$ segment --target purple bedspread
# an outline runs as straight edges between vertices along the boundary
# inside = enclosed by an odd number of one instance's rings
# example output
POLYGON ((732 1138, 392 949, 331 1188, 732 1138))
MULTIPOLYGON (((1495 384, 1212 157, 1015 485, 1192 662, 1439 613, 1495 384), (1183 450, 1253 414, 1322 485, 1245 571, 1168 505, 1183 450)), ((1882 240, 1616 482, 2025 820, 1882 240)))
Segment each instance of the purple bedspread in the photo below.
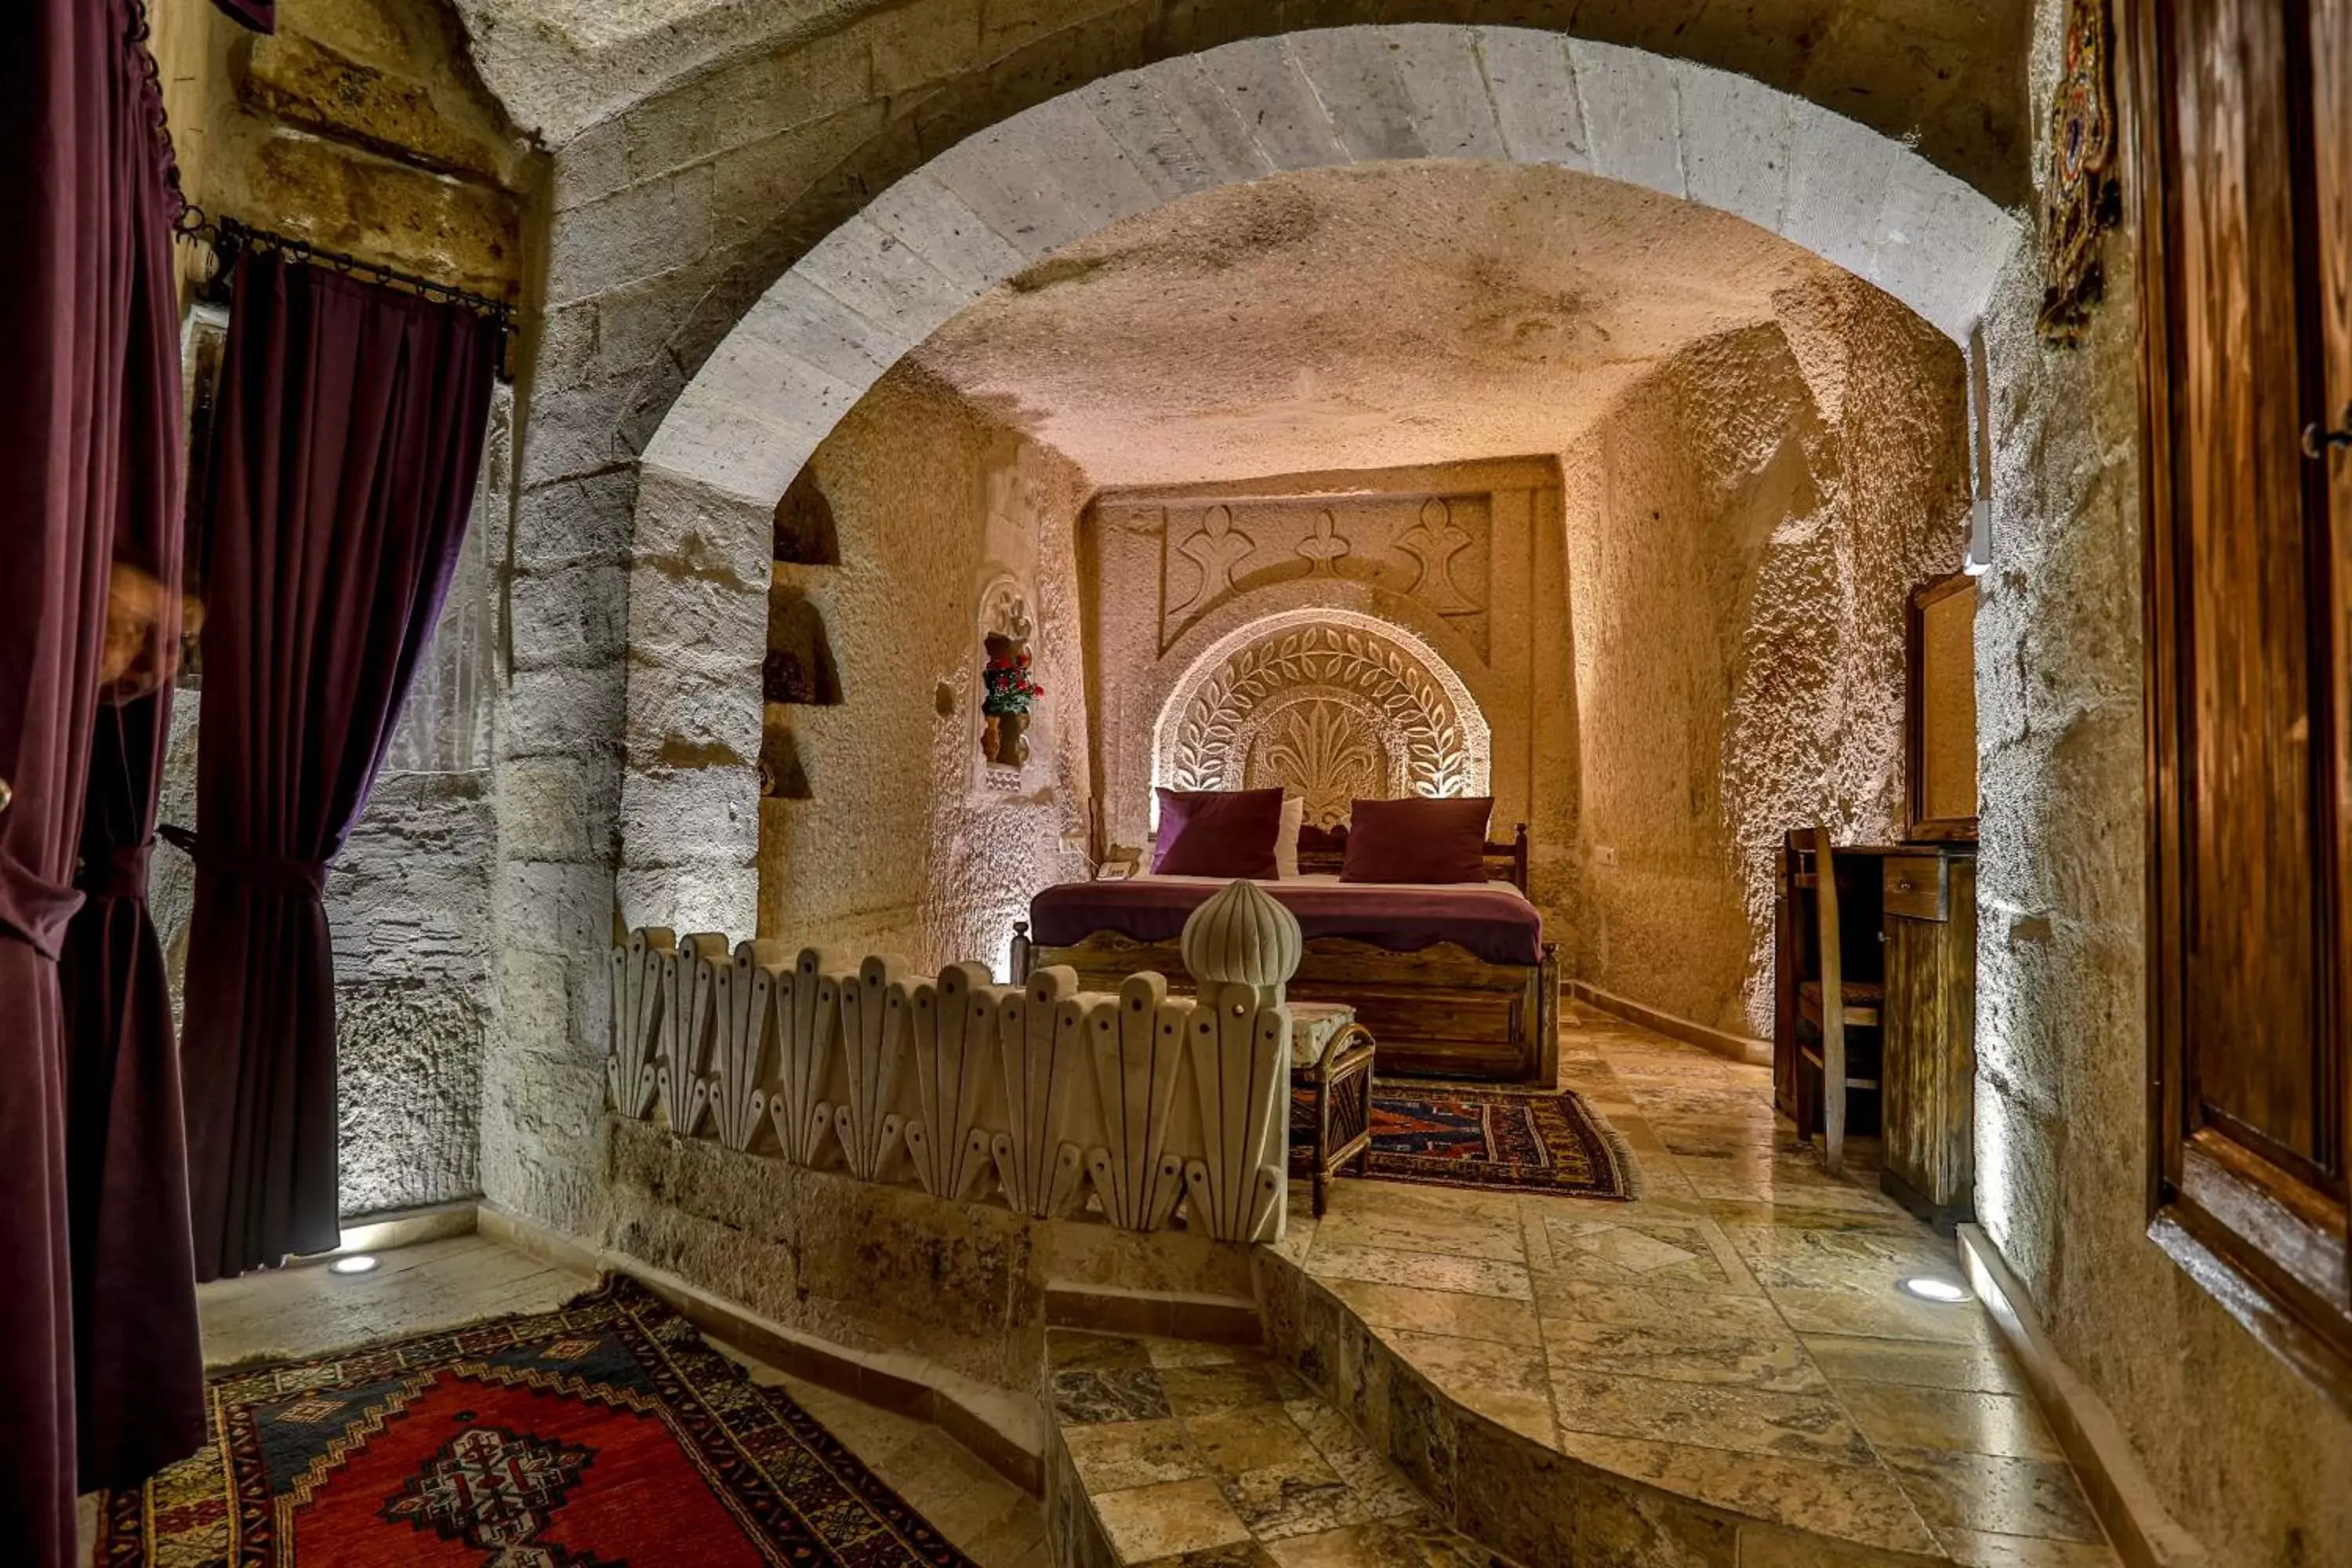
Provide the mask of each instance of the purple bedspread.
MULTIPOLYGON (((1540 961, 1541 913, 1509 883, 1426 885, 1346 883, 1314 878, 1260 884, 1299 920, 1305 938, 1341 936, 1402 953, 1450 941, 1490 963, 1533 964, 1540 961)), ((1218 879, 1146 877, 1128 880, 1062 884, 1044 889, 1031 900, 1032 940, 1043 947, 1073 946, 1097 932, 1113 931, 1142 942, 1174 941, 1191 912, 1227 883, 1218 879)))

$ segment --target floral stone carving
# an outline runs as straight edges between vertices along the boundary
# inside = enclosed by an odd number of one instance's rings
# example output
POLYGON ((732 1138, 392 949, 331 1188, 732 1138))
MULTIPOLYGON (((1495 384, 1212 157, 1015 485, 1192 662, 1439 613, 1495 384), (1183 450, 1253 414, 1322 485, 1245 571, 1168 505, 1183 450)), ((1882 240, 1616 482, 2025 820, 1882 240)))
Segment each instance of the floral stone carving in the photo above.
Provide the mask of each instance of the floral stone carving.
POLYGON ((1177 790, 1208 790, 1278 785, 1307 799, 1308 821, 1325 826, 1345 819, 1349 800, 1360 796, 1472 795, 1486 783, 1486 729, 1453 673, 1401 631, 1329 611, 1301 622, 1286 616, 1213 661, 1179 696, 1172 724, 1162 720, 1160 778, 1177 790))

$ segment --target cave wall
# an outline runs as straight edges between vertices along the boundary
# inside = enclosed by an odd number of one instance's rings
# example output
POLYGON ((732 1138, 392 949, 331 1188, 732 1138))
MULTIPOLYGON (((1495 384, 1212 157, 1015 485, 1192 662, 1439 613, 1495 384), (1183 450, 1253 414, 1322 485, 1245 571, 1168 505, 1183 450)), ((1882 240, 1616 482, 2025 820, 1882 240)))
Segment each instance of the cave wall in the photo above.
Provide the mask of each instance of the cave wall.
POLYGON ((822 630, 838 700, 765 706, 771 750, 781 729, 803 784, 761 801, 759 934, 793 942, 902 953, 925 968, 976 958, 1004 971, 1011 924, 1036 889, 1085 872, 1063 835, 1082 833, 1090 782, 1075 528, 1090 492, 1083 474, 1055 452, 1019 437, 916 366, 905 363, 877 384, 819 448, 810 467, 837 531, 838 563, 779 567, 786 598, 812 606, 822 630), (1026 605, 1034 680, 1045 689, 1031 719, 1029 762, 1017 771, 990 766, 981 753, 982 625, 992 595, 1008 590, 1026 605))
POLYGON ((1710 1027, 1757 1037, 1770 1034, 1773 852, 1788 827, 1826 821, 1841 842, 1884 842, 1901 831, 1904 599, 1912 585, 1959 564, 1968 510, 1962 361, 1955 346, 1876 289, 1843 279, 1778 299, 1778 324, 1727 333, 1687 350, 1627 395, 1584 443, 1562 456, 1580 750, 1582 883, 1573 973, 1602 989, 1710 1027))
MULTIPOLYGON (((2128 229, 2105 241, 2106 298, 2080 349, 2051 348, 2033 331, 2043 283, 2034 256, 2021 253, 2004 278, 1986 321, 1994 458, 1992 551, 1977 623, 1980 819, 1976 1205, 1980 1222, 2031 1297, 2059 1354, 2110 1407, 2163 1503, 2220 1564, 2316 1565, 2344 1563, 2352 1531, 2352 1423, 2256 1342, 2147 1237, 2146 849, 2136 275, 2128 229)), ((2063 5, 2041 3, 2032 66, 2037 105, 2056 78, 2063 5)))

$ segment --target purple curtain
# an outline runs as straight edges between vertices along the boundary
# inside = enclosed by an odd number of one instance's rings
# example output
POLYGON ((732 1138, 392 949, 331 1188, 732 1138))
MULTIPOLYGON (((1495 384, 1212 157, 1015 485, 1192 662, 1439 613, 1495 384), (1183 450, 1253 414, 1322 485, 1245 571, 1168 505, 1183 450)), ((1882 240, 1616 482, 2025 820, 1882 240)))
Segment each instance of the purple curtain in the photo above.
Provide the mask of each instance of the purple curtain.
POLYGON ((184 1045, 194 1235, 199 1279, 225 1277, 335 1245, 339 1235, 332 952, 320 896, 329 867, 359 816, 447 586, 475 488, 499 339, 495 324, 462 309, 255 250, 237 259, 206 496, 203 743, 199 747, 197 833, 170 836, 192 850, 197 872, 187 963, 184 1045))
POLYGON ((142 323, 131 344, 121 421, 129 463, 111 540, 116 590, 106 662, 117 682, 95 714, 77 883, 86 900, 70 924, 59 961, 68 1047, 68 1156, 80 1489, 130 1486, 199 1447, 205 1436, 203 1373, 191 1247, 179 1069, 164 962, 146 903, 148 858, 161 787, 177 647, 184 527, 181 500, 183 460, 175 289, 168 246, 152 245, 135 257, 133 305, 142 323))
POLYGON ((56 963, 81 896, 73 887, 107 619, 109 568, 123 515, 176 482, 177 376, 156 374, 174 342, 168 282, 172 201, 160 110, 140 43, 142 20, 131 0, 30 0, 16 8, 0 79, 0 216, 10 239, 0 250, 0 1562, 60 1568, 75 1560, 75 1410, 66 1119, 65 1015, 56 963))

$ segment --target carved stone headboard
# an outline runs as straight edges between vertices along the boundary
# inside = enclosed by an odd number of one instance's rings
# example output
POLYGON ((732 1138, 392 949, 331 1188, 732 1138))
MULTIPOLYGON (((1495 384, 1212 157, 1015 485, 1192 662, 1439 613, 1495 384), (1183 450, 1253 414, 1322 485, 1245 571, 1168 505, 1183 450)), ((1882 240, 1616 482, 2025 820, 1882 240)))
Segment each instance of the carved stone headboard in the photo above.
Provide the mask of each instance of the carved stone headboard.
POLYGON ((1157 777, 1172 789, 1208 790, 1279 786, 1306 799, 1307 824, 1325 828, 1346 821, 1351 799, 1486 794, 1488 734, 1483 716, 1454 671, 1409 632, 1371 616, 1330 608, 1287 612, 1252 623, 1210 649, 1171 696, 1158 734, 1157 777))

